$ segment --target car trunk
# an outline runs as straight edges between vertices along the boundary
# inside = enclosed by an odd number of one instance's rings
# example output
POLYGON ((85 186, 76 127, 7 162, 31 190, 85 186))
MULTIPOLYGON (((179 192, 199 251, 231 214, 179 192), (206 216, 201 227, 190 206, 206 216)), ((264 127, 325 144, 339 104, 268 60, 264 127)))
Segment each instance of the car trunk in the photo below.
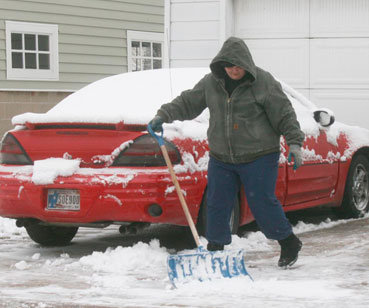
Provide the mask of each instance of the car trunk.
POLYGON ((81 159, 80 167, 98 168, 107 166, 114 158, 113 156, 120 152, 116 150, 121 148, 124 143, 133 140, 142 135, 145 128, 144 126, 127 126, 123 125, 119 126, 115 125, 93 124, 34 124, 24 130, 12 131, 11 133, 18 141, 32 161, 41 160, 53 157, 54 158, 81 159))

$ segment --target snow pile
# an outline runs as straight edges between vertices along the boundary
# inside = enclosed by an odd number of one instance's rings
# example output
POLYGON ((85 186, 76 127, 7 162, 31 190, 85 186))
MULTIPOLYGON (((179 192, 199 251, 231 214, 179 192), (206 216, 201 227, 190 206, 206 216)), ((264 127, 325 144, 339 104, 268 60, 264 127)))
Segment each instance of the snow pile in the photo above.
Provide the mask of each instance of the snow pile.
POLYGON ((79 168, 80 160, 76 159, 74 160, 70 160, 62 158, 50 158, 48 159, 35 161, 33 169, 32 181, 37 185, 52 184, 56 178, 56 177, 61 176, 69 176, 75 173, 79 168))
POLYGON ((11 237, 18 237, 19 235, 23 235, 26 233, 25 232, 24 228, 19 228, 17 227, 14 219, 9 219, 0 217, 0 238, 11 237))
POLYGON ((208 151, 198 160, 197 164, 193 155, 193 154, 186 152, 182 154, 182 156, 183 164, 179 165, 175 165, 173 168, 176 173, 189 172, 193 173, 197 171, 207 171, 209 158, 209 153, 208 151))
POLYGON ((351 126, 340 123, 339 125, 332 125, 327 133, 328 142, 332 143, 333 145, 337 144, 336 140, 342 133, 346 136, 348 143, 348 147, 342 155, 342 157, 350 158, 354 152, 358 149, 362 147, 367 147, 369 138, 369 130, 359 127, 355 126, 351 126))
POLYGON ((131 170, 127 169, 123 171, 123 170, 118 171, 114 172, 116 173, 110 172, 109 168, 102 171, 107 171, 109 175, 102 175, 102 174, 101 170, 96 171, 96 169, 81 169, 81 170, 80 174, 88 175, 90 176, 94 175, 94 171, 100 173, 94 177, 90 179, 91 183, 96 184, 101 184, 105 186, 108 186, 114 184, 121 184, 123 189, 124 188, 128 185, 130 181, 134 179, 134 178, 138 172, 139 171, 131 170))
MULTIPOLYGON (((267 239, 261 232, 252 232, 241 238, 234 235, 230 246, 226 246, 226 249, 244 249, 247 269, 255 281, 251 282, 247 277, 215 280, 201 283, 196 281, 185 284, 176 290, 172 287, 167 276, 166 261, 169 252, 160 246, 158 241, 154 240, 147 244, 140 242, 130 247, 109 248, 104 252, 94 252, 67 266, 75 271, 80 268, 92 274, 88 279, 93 284, 95 292, 101 288, 105 289, 101 295, 106 296, 105 291, 109 290, 113 293, 117 292, 123 296, 126 306, 147 307, 147 303, 154 307, 159 307, 166 303, 175 303, 175 307, 179 306, 190 307, 229 307, 242 306, 245 300, 251 301, 254 307, 265 307, 265 301, 274 302, 276 307, 282 307, 285 300, 301 301, 306 304, 306 300, 319 302, 324 301, 335 302, 342 298, 350 298, 353 294, 352 289, 341 288, 340 280, 330 278, 323 274, 323 267, 329 265, 320 260, 321 265, 317 269, 319 275, 314 271, 316 258, 301 257, 299 263, 303 270, 289 271, 282 271, 276 266, 277 254, 268 262, 264 256, 275 253, 276 243, 267 239), (250 261, 247 257, 252 254, 260 254, 260 261, 250 261), (275 303, 276 299, 281 300, 281 305, 275 303), (262 297, 263 303, 257 304, 262 297)), ((343 220, 334 222, 327 221, 317 225, 300 223, 293 229, 297 233, 308 232, 312 230, 327 229, 340 224, 344 224, 348 221, 343 220)), ((193 250, 187 250, 176 253, 187 253, 194 252, 193 250)), ((100 303, 97 297, 94 303, 100 303)), ((201 238, 202 242, 206 244, 206 240, 201 238)), ((330 258, 327 262, 334 262, 330 258)))
POLYGON ((165 266, 168 253, 166 249, 161 247, 158 240, 153 240, 148 244, 140 242, 130 247, 118 247, 114 249, 109 248, 104 252, 94 252, 90 255, 82 258, 78 261, 68 266, 73 269, 86 268, 94 272, 92 280, 99 285, 104 285, 105 287, 122 288, 127 288, 138 282, 143 281, 154 283, 157 281, 168 280, 167 275, 167 270, 165 266))
POLYGON ((19 262, 14 265, 15 268, 22 271, 23 270, 29 269, 32 266, 25 261, 23 260, 19 262))

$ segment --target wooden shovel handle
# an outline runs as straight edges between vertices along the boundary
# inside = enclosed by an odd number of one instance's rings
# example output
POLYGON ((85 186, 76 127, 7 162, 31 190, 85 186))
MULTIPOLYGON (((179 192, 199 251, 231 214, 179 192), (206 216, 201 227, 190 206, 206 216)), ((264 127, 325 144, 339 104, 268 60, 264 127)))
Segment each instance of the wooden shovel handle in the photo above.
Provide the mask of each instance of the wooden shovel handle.
POLYGON ((174 184, 183 210, 190 228, 195 241, 198 247, 200 247, 200 242, 198 233, 195 226, 187 205, 176 176, 171 162, 165 145, 160 145, 160 147, 171 176, 173 184, 174 184))

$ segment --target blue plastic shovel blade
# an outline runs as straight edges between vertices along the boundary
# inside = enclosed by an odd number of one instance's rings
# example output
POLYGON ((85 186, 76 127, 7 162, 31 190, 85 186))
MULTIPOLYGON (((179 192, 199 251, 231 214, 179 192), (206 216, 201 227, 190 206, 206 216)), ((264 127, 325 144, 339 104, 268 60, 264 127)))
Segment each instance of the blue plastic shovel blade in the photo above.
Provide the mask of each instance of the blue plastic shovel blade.
POLYGON ((229 250, 212 252, 200 249, 195 253, 188 254, 170 255, 167 260, 168 274, 171 281, 174 286, 192 281, 209 281, 221 278, 230 278, 242 276, 248 276, 252 281, 252 279, 246 269, 244 261, 244 250, 229 250))

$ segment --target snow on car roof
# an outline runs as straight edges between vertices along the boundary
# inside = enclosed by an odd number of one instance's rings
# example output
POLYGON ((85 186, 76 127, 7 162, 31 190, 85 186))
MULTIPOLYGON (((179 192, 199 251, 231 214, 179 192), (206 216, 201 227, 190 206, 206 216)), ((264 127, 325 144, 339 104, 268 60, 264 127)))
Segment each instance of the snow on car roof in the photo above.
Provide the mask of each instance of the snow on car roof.
POLYGON ((12 119, 13 124, 38 123, 118 123, 123 121, 127 124, 147 124, 156 113, 157 109, 163 104, 166 103, 186 89, 192 88, 209 70, 205 68, 182 68, 180 69, 164 69, 125 73, 116 75, 99 80, 90 84, 70 95, 46 113, 39 114, 35 113, 27 113, 16 116, 12 119))
MULTIPOLYGON (((92 83, 77 91, 67 97, 46 113, 26 113, 13 117, 12 121, 13 125, 24 125, 28 123, 104 123, 147 124, 155 116, 156 112, 161 105, 169 102, 184 90, 192 88, 204 75, 210 72, 209 68, 173 68, 171 69, 163 69, 124 73, 105 78, 92 83)), ((318 108, 304 96, 286 84, 281 82, 284 91, 293 105, 302 129, 307 136, 318 137, 321 128, 313 118, 313 111, 318 108)), ((208 125, 208 109, 193 121, 176 121, 171 124, 165 124, 164 129, 166 138, 178 137, 182 138, 205 139, 208 125)), ((337 122, 326 131, 330 143, 335 144, 339 133, 344 131, 350 135, 351 147, 353 149, 368 143, 369 130, 345 125, 337 122)))
MULTIPOLYGON (((192 88, 204 75, 210 72, 209 68, 178 68, 174 69, 163 69, 124 73, 105 78, 92 83, 77 91, 67 97, 46 113, 26 113, 13 117, 12 125, 24 125, 28 123, 106 123, 147 124, 154 116, 161 105, 170 101, 184 90, 192 88)), ((164 135, 169 138, 179 135, 196 139, 205 139, 209 112, 205 111, 188 126, 188 121, 168 125, 164 135)))
MULTIPOLYGON (((23 125, 27 123, 116 123, 123 122, 127 124, 147 124, 153 117, 160 106, 170 101, 184 90, 192 88, 204 75, 210 72, 209 68, 175 68, 173 69, 163 69, 119 74, 99 80, 90 84, 70 95, 46 113, 26 113, 13 117, 12 121, 13 125, 23 125)), ((206 138, 206 133, 208 118, 207 110, 188 126, 188 121, 167 126, 169 130, 166 135, 173 129, 193 138, 206 138)), ((310 113, 306 114, 306 109, 300 110, 295 107, 300 123, 304 123, 303 127, 312 133, 318 128, 310 113)), ((289 97, 291 101, 298 100, 309 109, 315 109, 314 105, 301 95, 282 82, 284 90, 289 97)))

